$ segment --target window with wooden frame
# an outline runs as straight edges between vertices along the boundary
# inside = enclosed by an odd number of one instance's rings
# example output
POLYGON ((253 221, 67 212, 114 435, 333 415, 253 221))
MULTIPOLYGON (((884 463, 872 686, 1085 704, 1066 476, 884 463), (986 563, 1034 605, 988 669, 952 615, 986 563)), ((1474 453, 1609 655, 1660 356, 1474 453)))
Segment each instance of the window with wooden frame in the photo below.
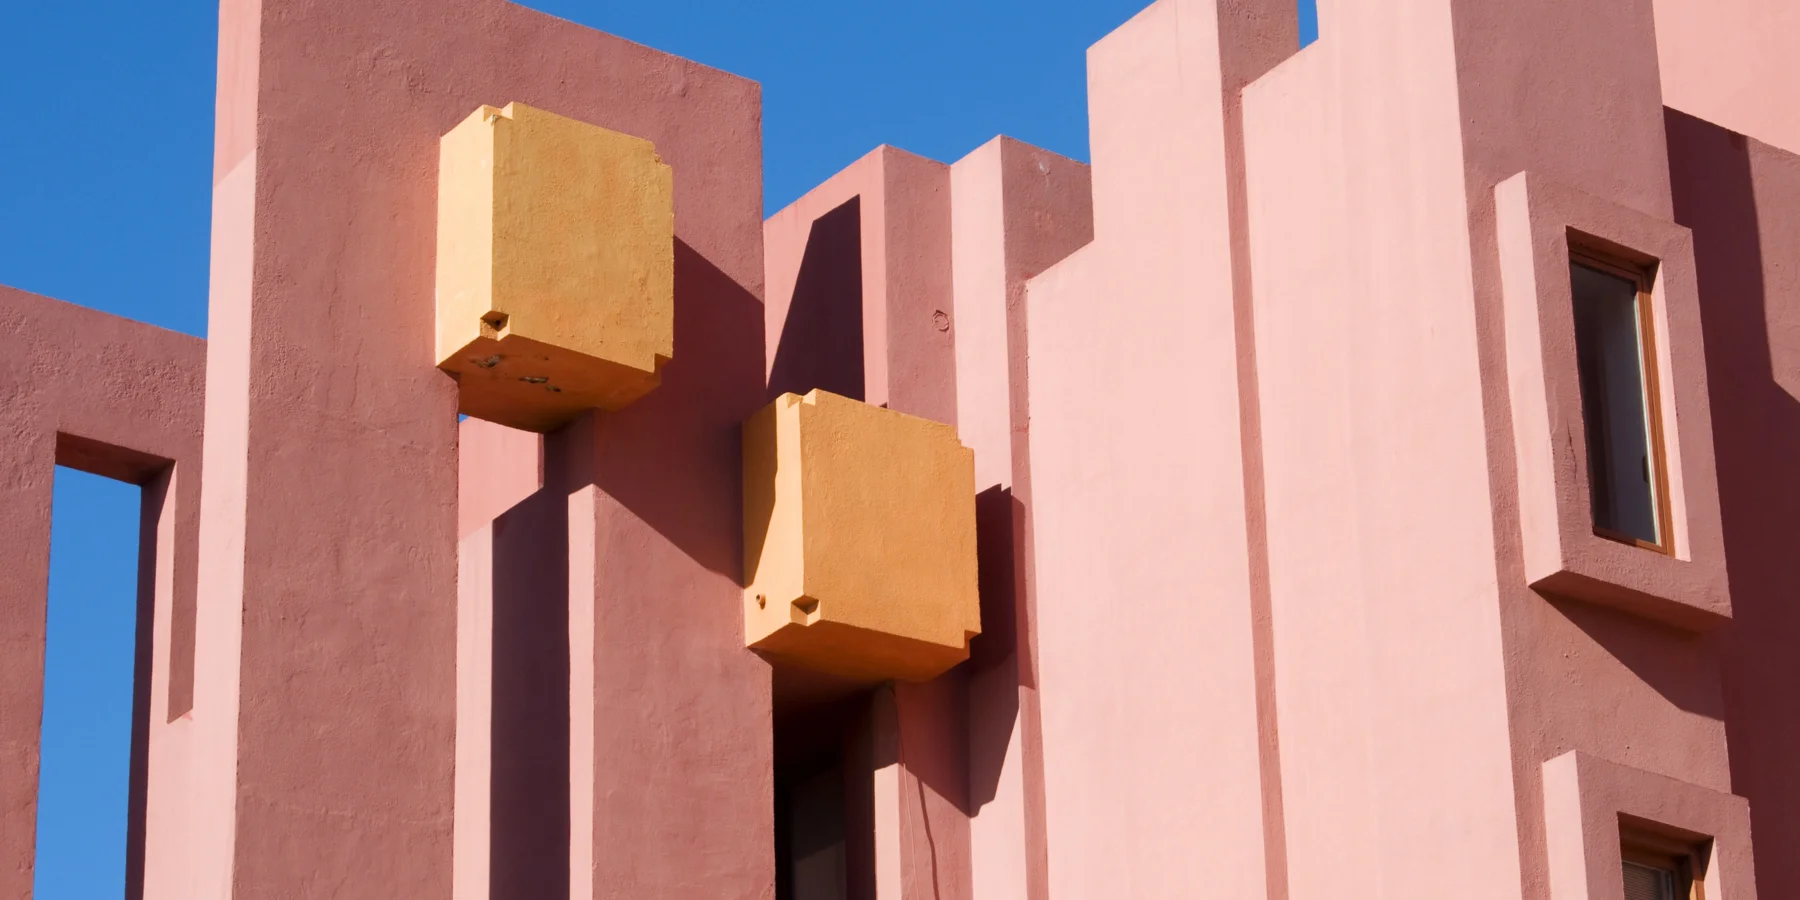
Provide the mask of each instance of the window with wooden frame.
POLYGON ((1705 900, 1704 886, 1706 853, 1705 848, 1692 843, 1652 832, 1622 826, 1621 833, 1622 874, 1625 900, 1705 900))
POLYGON ((1572 244, 1570 251, 1570 270, 1581 403, 1586 438, 1593 528, 1597 535, 1665 553, 1672 552, 1667 474, 1662 445, 1662 428, 1652 309, 1653 266, 1630 261, 1572 244))

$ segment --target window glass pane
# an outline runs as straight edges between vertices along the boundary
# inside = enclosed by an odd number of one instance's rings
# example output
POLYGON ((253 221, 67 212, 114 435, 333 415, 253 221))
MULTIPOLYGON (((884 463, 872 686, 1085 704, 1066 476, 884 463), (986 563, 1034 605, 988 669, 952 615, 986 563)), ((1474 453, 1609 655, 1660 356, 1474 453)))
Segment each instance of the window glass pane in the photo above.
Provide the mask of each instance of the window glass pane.
POLYGON ((1634 280, 1577 263, 1571 269, 1580 387, 1587 442, 1592 505, 1596 528, 1616 536, 1660 544, 1655 477, 1657 465, 1649 432, 1648 397, 1644 372, 1638 283, 1634 280))
POLYGON ((1670 871, 1626 861, 1623 865, 1625 900, 1677 900, 1675 890, 1675 874, 1670 871))

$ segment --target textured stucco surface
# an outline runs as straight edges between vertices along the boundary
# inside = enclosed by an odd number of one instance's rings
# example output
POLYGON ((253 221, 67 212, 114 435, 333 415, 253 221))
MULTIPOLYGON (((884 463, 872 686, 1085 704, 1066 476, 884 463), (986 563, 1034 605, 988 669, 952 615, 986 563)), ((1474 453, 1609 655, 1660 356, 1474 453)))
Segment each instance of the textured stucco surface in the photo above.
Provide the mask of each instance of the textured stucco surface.
POLYGON ((952 427, 815 390, 805 395, 784 394, 745 425, 746 642, 780 659, 850 677, 925 681, 967 658, 969 638, 981 632, 977 584, 973 452, 960 444, 952 427))
POLYGON ((195 597, 201 476, 202 384, 205 377, 205 345, 199 339, 0 286, 0 511, 0 537, 11 550, 9 563, 0 567, 0 896, 29 897, 33 883, 52 491, 55 466, 67 466, 141 486, 136 677, 128 804, 126 884, 148 896, 170 896, 167 886, 180 875, 194 773, 195 597))
MULTIPOLYGON (((1800 724, 1791 530, 1800 437, 1800 178, 1775 31, 1792 16, 1780 0, 1606 0, 1320 0, 1322 40, 1301 50, 1287 0, 1159 0, 1089 53, 1093 167, 1001 138, 948 165, 882 146, 763 222, 756 84, 496 0, 225 0, 222 6, 210 344, 0 288, 0 538, 20 551, 0 583, 0 895, 29 891, 50 474, 58 462, 145 485, 143 600, 133 873, 150 897, 774 897, 792 865, 790 790, 804 778, 841 778, 842 806, 803 823, 840 836, 845 897, 857 900, 1208 896, 1616 900, 1619 816, 1710 852, 1709 898, 1800 892, 1800 724), (436 367, 441 141, 482 104, 509 100, 614 134, 667 194, 673 237, 645 238, 628 263, 670 267, 670 314, 625 322, 669 330, 657 387, 628 406, 527 423, 542 435, 457 416, 457 382, 436 367), (1591 529, 1565 277, 1569 242, 1648 267, 1671 494, 1672 554, 1605 540, 1591 529)), ((602 316, 573 329, 601 342, 624 334, 602 316)))
POLYGON ((437 363, 457 377, 461 412, 518 428, 546 432, 590 408, 619 409, 656 386, 658 369, 673 355, 673 207, 671 174, 651 142, 513 102, 502 108, 483 106, 444 135, 440 150, 436 266, 437 363))
POLYGON ((766 676, 737 633, 735 427, 760 402, 759 348, 722 349, 715 333, 752 334, 761 288, 756 85, 514 5, 493 0, 442 3, 227 0, 222 9, 213 314, 209 329, 208 458, 219 461, 202 510, 202 639, 218 710, 204 786, 193 806, 208 827, 189 845, 191 882, 179 896, 448 896, 451 891, 456 707, 457 385, 434 366, 434 250, 440 137, 484 103, 513 100, 653 142, 674 175, 676 347, 693 346, 701 359, 678 374, 664 366, 665 403, 611 419, 586 468, 607 513, 569 553, 598 561, 601 627, 633 651, 587 658, 587 720, 604 722, 570 750, 570 765, 602 773, 593 793, 569 802, 589 815, 585 870, 594 896, 654 890, 664 896, 756 895, 768 878, 766 676), (643 683, 652 658, 692 675, 643 683), (695 490, 713 506, 676 493, 644 498, 640 484, 695 490), (725 692, 705 672, 741 669, 725 692), (640 852, 627 857, 603 851, 628 836, 640 852), (671 740, 664 753, 644 753, 644 740, 671 740), (678 782, 691 803, 662 796, 678 782), (383 215, 353 214, 373 202, 383 215))
POLYGON ((1790 461, 1800 439, 1800 263, 1800 156, 1672 109, 1667 118, 1676 220, 1693 231, 1713 414, 1713 437, 1718 457, 1719 499, 1734 617, 1720 636, 1724 725, 1730 751, 1730 790, 1749 801, 1760 896, 1777 897, 1800 893, 1800 855, 1787 850, 1800 845, 1800 782, 1792 761, 1800 757, 1800 721, 1793 686, 1800 683, 1800 656, 1792 651, 1800 635, 1800 613, 1791 588, 1800 572, 1785 523, 1800 501, 1800 485, 1790 461))

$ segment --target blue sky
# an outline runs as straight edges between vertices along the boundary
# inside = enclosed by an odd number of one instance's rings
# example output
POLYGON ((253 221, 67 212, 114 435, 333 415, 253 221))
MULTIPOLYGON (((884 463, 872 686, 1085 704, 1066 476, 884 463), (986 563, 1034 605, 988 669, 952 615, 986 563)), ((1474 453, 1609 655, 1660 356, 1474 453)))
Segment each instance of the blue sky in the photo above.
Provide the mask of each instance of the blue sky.
MULTIPOLYGON (((9 86, 9 116, 0 134, 0 170, 9 176, 0 212, 0 282, 199 336, 205 332, 216 5, 206 0, 65 0, 33 2, 0 3, 0 32, 13 38, 0 58, 0 83, 9 86)), ((1000 132, 1074 157, 1087 159, 1084 49, 1146 5, 1149 0, 928 0, 874 5, 852 0, 666 0, 654 3, 601 0, 538 0, 527 5, 758 80, 764 88, 766 206, 773 212, 882 142, 950 162, 1000 132)), ((126 755, 133 618, 137 489, 59 469, 55 499, 37 900, 89 900, 122 892, 126 755)), ((1303 40, 1317 34, 1309 0, 1301 0, 1303 40)))

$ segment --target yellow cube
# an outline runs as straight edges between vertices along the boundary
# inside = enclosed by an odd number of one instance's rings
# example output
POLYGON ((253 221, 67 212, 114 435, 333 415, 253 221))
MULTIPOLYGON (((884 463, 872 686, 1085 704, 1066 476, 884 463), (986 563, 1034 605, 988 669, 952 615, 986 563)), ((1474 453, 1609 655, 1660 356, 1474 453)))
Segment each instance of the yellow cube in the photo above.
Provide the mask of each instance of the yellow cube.
POLYGON ((651 142, 512 102, 502 109, 484 106, 443 137, 440 148, 436 291, 437 365, 459 380, 462 413, 517 428, 548 432, 590 408, 618 409, 657 386, 660 368, 673 354, 673 202, 671 173, 651 142))
POLYGON ((969 639, 980 631, 977 573, 973 451, 961 445, 953 427, 816 390, 804 396, 784 394, 744 425, 745 603, 747 645, 777 660, 858 679, 923 681, 933 678, 967 658, 969 639))

